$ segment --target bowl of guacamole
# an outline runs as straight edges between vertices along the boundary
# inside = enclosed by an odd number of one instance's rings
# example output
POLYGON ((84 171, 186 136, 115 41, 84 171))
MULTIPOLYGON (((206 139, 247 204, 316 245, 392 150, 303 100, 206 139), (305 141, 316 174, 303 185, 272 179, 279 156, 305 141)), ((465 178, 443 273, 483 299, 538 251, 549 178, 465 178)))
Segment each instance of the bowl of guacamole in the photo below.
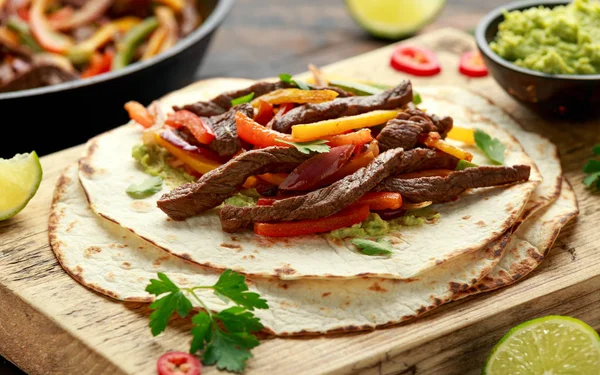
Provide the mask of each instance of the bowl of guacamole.
POLYGON ((595 107, 589 104, 600 104, 600 0, 577 0, 571 1, 524 1, 507 4, 492 11, 481 20, 476 29, 477 44, 492 76, 509 94, 532 107, 564 114, 571 112, 581 113, 595 107))

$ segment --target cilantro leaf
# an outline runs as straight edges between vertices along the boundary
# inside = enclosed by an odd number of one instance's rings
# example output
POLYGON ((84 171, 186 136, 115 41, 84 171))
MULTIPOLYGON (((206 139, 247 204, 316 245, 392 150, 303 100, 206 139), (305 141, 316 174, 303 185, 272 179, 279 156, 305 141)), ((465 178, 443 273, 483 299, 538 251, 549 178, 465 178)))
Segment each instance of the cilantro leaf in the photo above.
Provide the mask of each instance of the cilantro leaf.
POLYGON ((172 292, 157 300, 150 305, 150 308, 156 310, 151 313, 149 326, 150 326, 153 336, 156 336, 165 330, 169 319, 176 310, 181 317, 186 317, 192 308, 192 304, 183 293, 184 292, 180 291, 172 292))
POLYGON ((583 169, 583 172, 588 173, 593 173, 600 172, 600 160, 596 160, 592 159, 590 161, 589 159, 583 169))
POLYGON ((382 238, 375 241, 359 238, 355 238, 350 242, 359 248, 360 252, 366 255, 385 255, 392 254, 392 246, 390 242, 382 238))
POLYGON ((291 145, 297 148, 301 153, 308 154, 311 152, 320 153, 326 153, 330 151, 330 146, 326 145, 327 140, 317 140, 305 142, 292 142, 279 139, 276 139, 277 141, 291 145))
POLYGON ((481 130, 477 129, 474 134, 474 138, 477 145, 486 155, 492 161, 497 164, 504 164, 504 156, 505 146, 496 138, 491 138, 491 136, 481 130))
POLYGON ((265 309, 269 309, 265 299, 260 299, 259 294, 252 292, 248 292, 248 287, 245 281, 245 276, 228 269, 223 272, 217 282, 213 287, 215 295, 225 301, 230 300, 237 304, 250 310, 254 310, 254 308, 265 309))
POLYGON ((594 146, 593 149, 594 154, 600 156, 600 144, 598 144, 594 146))
POLYGON ((291 75, 287 73, 280 73, 279 76, 280 80, 287 83, 298 86, 298 88, 302 89, 303 90, 310 90, 311 88, 305 83, 301 81, 297 81, 292 79, 292 75, 291 75))
POLYGON ((244 96, 239 97, 231 100, 231 105, 233 106, 241 104, 250 102, 254 97, 254 92, 251 92, 251 93, 244 96))
POLYGON ((211 342, 207 345, 202 358, 204 364, 209 366, 216 364, 218 369, 230 371, 239 373, 243 371, 246 365, 247 360, 253 357, 249 350, 260 344, 256 337, 246 332, 232 333, 226 333, 216 328, 211 342))
POLYGON ((163 179, 159 176, 154 176, 148 178, 139 184, 132 184, 126 189, 126 193, 131 197, 136 199, 140 199, 148 197, 153 195, 158 192, 162 189, 162 185, 163 179))
POLYGON ((422 99, 419 93, 415 92, 413 92, 413 104, 417 105, 422 103, 422 99))
POLYGON ((194 354, 198 351, 204 349, 205 342, 210 342, 212 333, 211 327, 212 321, 210 316, 205 312, 200 312, 192 318, 193 327, 191 331, 193 338, 190 348, 190 354, 194 354))
POLYGON ((467 161, 465 160, 459 160, 455 169, 457 171, 463 170, 469 168, 473 168, 478 167, 478 165, 467 161))

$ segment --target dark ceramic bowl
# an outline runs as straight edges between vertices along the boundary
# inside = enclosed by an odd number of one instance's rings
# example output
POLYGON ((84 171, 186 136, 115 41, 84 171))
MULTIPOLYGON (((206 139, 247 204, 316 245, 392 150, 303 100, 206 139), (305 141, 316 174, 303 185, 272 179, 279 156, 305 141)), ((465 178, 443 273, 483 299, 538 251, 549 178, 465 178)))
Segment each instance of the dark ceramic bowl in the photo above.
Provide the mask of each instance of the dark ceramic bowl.
POLYGON ((97 134, 127 122, 128 118, 123 106, 128 100, 135 100, 145 104, 167 93, 191 83, 206 51, 213 34, 229 12, 233 4, 233 0, 201 0, 200 8, 204 21, 199 28, 180 41, 171 49, 146 61, 135 63, 121 70, 88 79, 73 81, 45 87, 0 94, 0 125, 2 132, 0 139, 0 157, 11 157, 16 153, 30 152, 35 149, 39 156, 82 143, 97 134))
POLYGON ((590 75, 552 75, 520 67, 504 59, 491 50, 489 43, 495 38, 499 23, 503 21, 502 11, 522 10, 541 5, 547 7, 568 4, 568 1, 521 1, 508 4, 495 9, 486 15, 479 23, 476 29, 475 34, 478 47, 491 74, 494 78, 505 91, 523 103, 538 111, 546 113, 572 114, 582 112, 589 112, 600 106, 600 74, 590 75))

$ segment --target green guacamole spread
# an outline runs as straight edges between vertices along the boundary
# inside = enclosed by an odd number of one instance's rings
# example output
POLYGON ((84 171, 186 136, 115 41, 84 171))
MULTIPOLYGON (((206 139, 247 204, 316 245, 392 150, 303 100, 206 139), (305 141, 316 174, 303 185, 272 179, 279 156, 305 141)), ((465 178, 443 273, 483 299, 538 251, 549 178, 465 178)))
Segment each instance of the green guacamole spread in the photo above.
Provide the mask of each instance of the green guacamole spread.
POLYGON ((342 239, 351 237, 356 238, 372 237, 379 238, 401 230, 401 227, 412 226, 419 226, 429 222, 434 222, 440 218, 440 214, 431 210, 423 209, 409 211, 407 215, 391 220, 383 220, 377 213, 370 213, 368 218, 361 223, 356 224, 352 226, 331 231, 329 235, 335 239, 342 239))
POLYGON ((522 67, 551 74, 600 74, 600 1, 576 0, 565 6, 558 6, 551 9, 542 6, 521 11, 504 12, 504 21, 499 24, 499 30, 494 41, 490 42, 490 48, 501 57, 522 67))
POLYGON ((161 176, 167 184, 174 187, 179 186, 185 183, 195 181, 196 178, 186 173, 183 169, 171 167, 167 162, 167 159, 171 156, 169 152, 161 146, 154 144, 145 145, 144 143, 133 147, 132 152, 132 157, 138 162, 138 166, 145 172, 153 176, 161 176))

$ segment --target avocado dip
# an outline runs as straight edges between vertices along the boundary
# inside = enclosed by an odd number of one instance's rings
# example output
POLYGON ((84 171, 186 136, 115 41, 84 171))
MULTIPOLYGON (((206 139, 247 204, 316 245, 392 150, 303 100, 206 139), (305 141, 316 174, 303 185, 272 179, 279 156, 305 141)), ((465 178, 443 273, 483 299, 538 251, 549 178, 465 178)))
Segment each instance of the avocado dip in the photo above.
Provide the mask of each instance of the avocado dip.
POLYGON ((504 12, 504 21, 499 24, 499 30, 494 40, 490 44, 490 48, 501 57, 522 67, 550 74, 600 74, 600 1, 576 0, 567 5, 548 8, 542 6, 519 11, 504 12))

